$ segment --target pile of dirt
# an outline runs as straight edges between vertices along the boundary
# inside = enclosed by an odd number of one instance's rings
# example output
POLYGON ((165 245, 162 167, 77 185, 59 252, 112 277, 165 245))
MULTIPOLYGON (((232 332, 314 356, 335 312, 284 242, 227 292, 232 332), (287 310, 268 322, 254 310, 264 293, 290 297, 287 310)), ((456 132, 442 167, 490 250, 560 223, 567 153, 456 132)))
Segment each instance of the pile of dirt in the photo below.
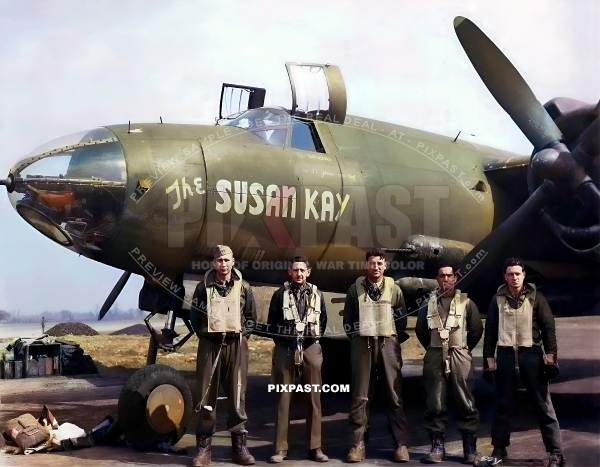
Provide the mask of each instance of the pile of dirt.
POLYGON ((69 322, 67 323, 60 323, 48 329, 46 333, 51 336, 58 337, 67 335, 86 336, 95 336, 100 334, 95 330, 86 324, 79 322, 69 322))
POLYGON ((136 324, 110 333, 110 335, 149 335, 150 333, 146 325, 144 324, 136 324))

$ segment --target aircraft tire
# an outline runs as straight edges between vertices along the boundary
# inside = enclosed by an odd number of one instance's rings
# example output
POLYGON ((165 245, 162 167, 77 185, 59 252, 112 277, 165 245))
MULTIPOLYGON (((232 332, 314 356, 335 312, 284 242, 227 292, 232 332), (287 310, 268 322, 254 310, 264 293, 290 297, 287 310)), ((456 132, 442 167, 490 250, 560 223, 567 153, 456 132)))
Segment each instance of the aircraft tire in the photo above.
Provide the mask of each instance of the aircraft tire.
POLYGON ((174 446, 184 434, 191 418, 193 407, 193 400, 190 388, 181 374, 170 366, 159 364, 153 364, 142 368, 133 374, 122 389, 118 403, 118 421, 125 439, 136 449, 142 451, 154 451, 158 449, 158 444, 166 442, 174 446))

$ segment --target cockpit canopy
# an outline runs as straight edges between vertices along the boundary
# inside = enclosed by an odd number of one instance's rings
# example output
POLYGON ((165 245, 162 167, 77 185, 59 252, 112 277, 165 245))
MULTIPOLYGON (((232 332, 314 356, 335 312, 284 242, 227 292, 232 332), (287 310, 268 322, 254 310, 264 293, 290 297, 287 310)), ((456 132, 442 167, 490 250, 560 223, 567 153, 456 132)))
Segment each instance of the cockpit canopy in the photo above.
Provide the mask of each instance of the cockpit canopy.
POLYGON ((322 145, 311 122, 307 120, 292 116, 284 108, 270 107, 265 107, 243 111, 218 121, 218 125, 233 126, 249 131, 265 142, 275 146, 286 147, 315 152, 324 152, 322 145))
POLYGON ((292 96, 291 106, 289 111, 281 107, 263 107, 266 92, 265 88, 226 83, 222 87, 217 125, 235 126, 248 131, 264 142, 275 146, 292 148, 314 152, 325 152, 312 120, 319 120, 339 124, 344 124, 347 104, 345 85, 338 66, 327 64, 301 63, 285 63, 290 81, 292 96))

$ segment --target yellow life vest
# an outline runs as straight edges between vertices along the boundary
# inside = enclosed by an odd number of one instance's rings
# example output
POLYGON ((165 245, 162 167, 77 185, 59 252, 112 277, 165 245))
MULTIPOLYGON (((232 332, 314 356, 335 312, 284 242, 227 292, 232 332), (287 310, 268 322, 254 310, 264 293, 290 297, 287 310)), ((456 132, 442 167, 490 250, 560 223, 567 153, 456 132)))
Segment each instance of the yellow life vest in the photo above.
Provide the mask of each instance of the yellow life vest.
POLYGON ((439 312, 438 294, 434 291, 430 296, 428 303, 427 316, 428 327, 430 331, 431 338, 430 343, 430 347, 443 347, 443 341, 447 342, 449 348, 467 348, 466 309, 468 298, 466 293, 461 293, 459 289, 455 289, 455 293, 452 299, 445 325, 442 321, 439 312))
POLYGON ((364 275, 356 279, 356 288, 358 297, 359 309, 359 335, 373 337, 388 337, 395 334, 392 306, 392 295, 394 284, 393 278, 388 277, 384 277, 382 295, 378 301, 374 301, 370 298, 364 285, 366 279, 364 275))
POLYGON ((521 306, 517 309, 512 308, 509 304, 507 296, 502 293, 496 296, 499 313, 498 334, 498 346, 511 346, 532 347, 533 343, 532 333, 533 307, 536 295, 536 289, 534 284, 526 284, 533 289, 528 290, 521 306))
POLYGON ((206 332, 223 333, 241 333, 241 310, 242 276, 239 270, 233 269, 239 278, 239 280, 233 280, 234 284, 229 294, 225 297, 221 297, 214 286, 214 282, 209 286, 206 281, 210 274, 216 274, 215 270, 208 271, 205 275, 205 282, 207 297, 207 310, 206 308, 208 326, 206 332))

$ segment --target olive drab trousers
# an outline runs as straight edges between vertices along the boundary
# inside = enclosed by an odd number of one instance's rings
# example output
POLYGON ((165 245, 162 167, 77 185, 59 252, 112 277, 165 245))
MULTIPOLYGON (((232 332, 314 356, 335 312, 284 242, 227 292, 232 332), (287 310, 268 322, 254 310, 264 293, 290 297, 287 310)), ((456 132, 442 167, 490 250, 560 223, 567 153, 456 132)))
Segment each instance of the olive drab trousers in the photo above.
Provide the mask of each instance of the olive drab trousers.
MULTIPOLYGON (((531 404, 535 410, 543 441, 547 452, 562 449, 562 440, 560 428, 550 396, 549 384, 544 378, 544 364, 542 347, 537 346, 527 348, 519 346, 518 353, 518 361, 520 376, 525 387, 531 404)), ((492 424, 491 432, 492 444, 496 447, 502 448, 510 445, 510 427, 511 407, 514 400, 517 387, 517 377, 515 369, 515 357, 513 348, 497 347, 497 369, 495 373, 497 396, 497 405, 492 424)))
POLYGON ((426 397, 426 407, 424 419, 424 425, 429 433, 446 433, 448 417, 447 410, 447 391, 449 384, 452 390, 455 406, 455 417, 458 429, 462 431, 476 432, 479 424, 479 413, 475 406, 475 401, 472 393, 474 365, 471 354, 468 349, 449 348, 451 374, 447 377, 445 376, 442 349, 429 346, 424 357, 423 372, 423 381, 426 397))
POLYGON ((377 370, 384 387, 388 402, 388 420, 394 442, 397 446, 406 445, 408 440, 408 425, 403 406, 402 394, 403 380, 401 372, 402 364, 401 346, 396 337, 371 337, 355 336, 351 340, 352 396, 349 417, 351 436, 351 445, 357 446, 363 440, 368 424, 370 406, 369 401, 370 393, 377 370))
POLYGON ((197 377, 198 399, 199 403, 204 396, 203 405, 199 408, 196 431, 197 435, 211 436, 216 430, 216 420, 217 400, 219 385, 221 385, 227 398, 229 413, 227 421, 227 430, 232 431, 244 429, 244 424, 247 420, 245 408, 245 395, 247 383, 248 359, 248 342, 246 337, 241 338, 241 347, 239 337, 228 337, 222 346, 220 338, 212 338, 200 337, 197 355, 197 377), (221 347, 219 361, 211 378, 212 368, 221 347), (236 407, 237 403, 238 392, 239 390, 239 407, 236 407), (213 410, 208 410, 204 406, 210 406, 213 410))
MULTIPOLYGON (((301 393, 306 410, 306 431, 310 450, 322 447, 321 440, 321 417, 322 419, 320 392, 322 383, 321 370, 323 359, 321 345, 318 343, 314 343, 304 349, 304 353, 302 369, 302 385, 318 385, 318 391, 313 387, 310 393, 301 393)), ((295 383, 295 366, 294 359, 295 347, 279 341, 274 347, 272 371, 272 384, 288 385, 295 383)), ((289 410, 292 396, 292 392, 277 392, 277 411, 275 423, 275 451, 288 451, 288 436, 290 419, 289 410)))

